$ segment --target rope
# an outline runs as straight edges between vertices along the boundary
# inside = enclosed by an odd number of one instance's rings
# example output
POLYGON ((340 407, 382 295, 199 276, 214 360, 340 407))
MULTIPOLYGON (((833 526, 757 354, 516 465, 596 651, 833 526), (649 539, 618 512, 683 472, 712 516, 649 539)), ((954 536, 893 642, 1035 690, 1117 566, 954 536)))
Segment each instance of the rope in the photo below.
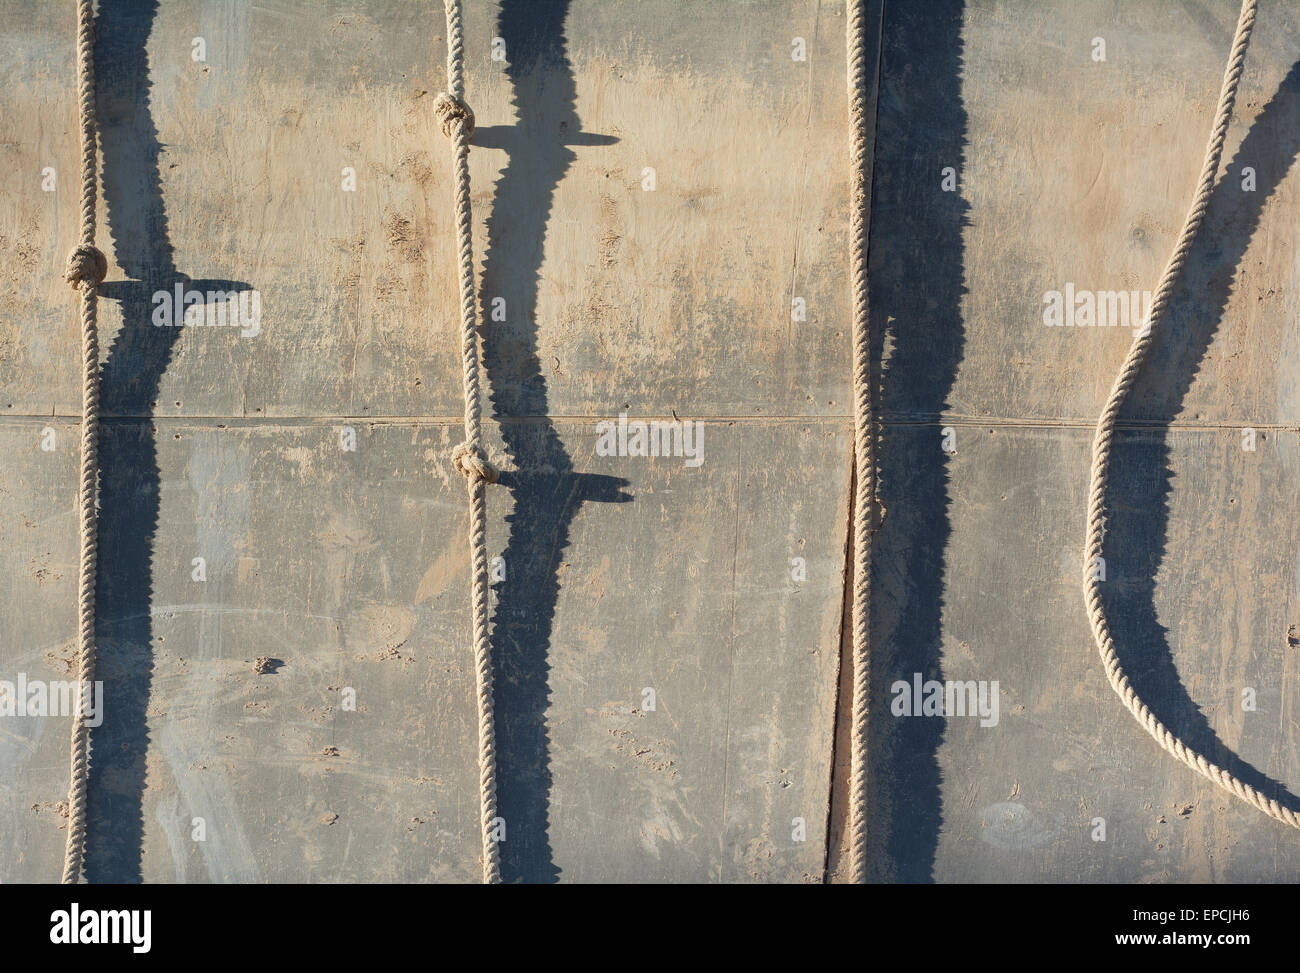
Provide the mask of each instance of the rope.
POLYGON ((473 130, 473 114, 464 102, 463 41, 460 0, 445 0, 447 32, 447 91, 438 95, 434 107, 443 131, 453 144, 461 322, 461 355, 463 372, 465 441, 452 450, 452 465, 466 477, 470 501, 470 540, 474 650, 477 692, 483 883, 490 885, 501 882, 498 845, 492 834, 497 813, 496 757, 492 662, 488 630, 488 563, 486 539, 486 484, 497 481, 497 471, 491 466, 482 443, 475 280, 473 261, 468 139, 473 130))
POLYGON ((1110 464, 1112 442, 1118 414, 1141 369, 1153 340, 1154 327, 1167 307, 1175 283, 1185 265, 1191 246, 1206 213, 1221 156, 1250 37, 1256 16, 1257 0, 1244 0, 1195 197, 1174 250, 1154 296, 1146 325, 1135 337, 1098 422, 1093 448, 1084 570, 1084 594, 1094 637, 1111 686, 1135 718, 1168 753, 1220 786, 1277 820, 1300 829, 1300 816, 1213 763, 1184 742, 1161 723, 1134 690, 1120 664, 1102 606, 1098 580, 1092 568, 1102 553, 1105 518, 1104 498, 1110 464))
POLYGON ((856 487, 853 530, 853 690, 850 777, 851 782, 849 831, 851 882, 866 883, 867 859, 867 796, 869 689, 869 610, 871 541, 875 485, 874 446, 870 389, 870 339, 868 317, 867 269, 868 234, 867 151, 868 142, 866 28, 864 2, 852 0, 847 4, 848 90, 850 117, 850 207, 851 271, 854 360, 854 454, 856 487))
POLYGON ((95 623, 99 409, 99 359, 97 317, 97 287, 108 271, 105 255, 94 246, 97 193, 97 152, 95 127, 94 42, 93 0, 78 0, 77 60, 81 158, 80 237, 78 246, 69 254, 64 278, 80 295, 82 340, 82 370, 83 382, 79 504, 80 548, 78 583, 78 708, 71 734, 68 829, 62 880, 66 884, 77 884, 83 866, 90 741, 86 721, 96 662, 95 623))

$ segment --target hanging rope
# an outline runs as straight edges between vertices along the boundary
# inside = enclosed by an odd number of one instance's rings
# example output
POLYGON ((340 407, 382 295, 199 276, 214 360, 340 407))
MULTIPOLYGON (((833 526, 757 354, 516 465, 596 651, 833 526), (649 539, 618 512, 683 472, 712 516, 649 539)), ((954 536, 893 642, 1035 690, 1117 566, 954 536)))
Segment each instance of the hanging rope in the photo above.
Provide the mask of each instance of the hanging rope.
POLYGON ((867 159, 868 136, 866 31, 864 2, 852 0, 847 4, 848 92, 850 115, 850 228, 854 369, 854 452, 856 488, 853 530, 853 692, 850 767, 851 788, 849 838, 852 883, 865 883, 867 867, 867 731, 868 717, 870 557, 875 497, 874 435, 871 412, 867 271, 868 232, 867 159))
POLYGON ((80 244, 69 254, 64 277, 80 293, 83 385, 79 504, 80 548, 78 583, 78 707, 71 733, 68 826, 62 882, 74 885, 80 878, 84 855, 87 786, 89 775, 89 730, 86 724, 96 665, 95 624, 99 410, 99 358, 97 320, 97 288, 106 275, 107 262, 103 253, 94 246, 97 194, 97 151, 95 125, 94 44, 93 0, 78 0, 77 60, 81 157, 80 244))
POLYGON ((1093 448, 1084 570, 1085 600, 1095 640, 1111 685, 1133 716, 1167 752, 1222 787, 1277 820, 1300 828, 1300 817, 1220 767, 1216 766, 1165 727, 1133 689, 1118 659, 1101 600, 1098 580, 1094 567, 1102 553, 1105 518, 1104 498, 1107 484, 1113 436, 1119 412, 1140 371, 1153 341, 1154 327, 1166 309, 1175 284, 1187 260, 1194 239, 1203 220, 1214 184, 1256 14, 1257 0, 1244 0, 1196 193, 1176 245, 1151 304, 1146 326, 1136 335, 1098 422, 1093 448))
POLYGON ((465 441, 452 450, 453 466, 467 478, 471 512, 470 539, 474 651, 477 691, 483 882, 489 884, 501 882, 498 844, 493 837, 497 800, 493 673, 488 628, 488 564, 486 540, 486 484, 497 481, 497 473, 488 460, 482 441, 475 283, 473 259, 468 141, 474 126, 473 114, 464 101, 463 38, 460 0, 446 0, 448 90, 438 95, 434 107, 444 133, 453 144, 461 310, 461 355, 463 372, 465 441))

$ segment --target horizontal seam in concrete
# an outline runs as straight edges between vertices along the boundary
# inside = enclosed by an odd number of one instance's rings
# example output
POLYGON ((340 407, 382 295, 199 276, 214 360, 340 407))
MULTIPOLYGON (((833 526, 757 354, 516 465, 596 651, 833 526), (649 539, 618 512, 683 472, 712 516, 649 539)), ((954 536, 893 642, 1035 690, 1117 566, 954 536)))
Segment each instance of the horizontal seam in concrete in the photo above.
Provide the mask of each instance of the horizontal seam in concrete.
MULTIPOLYGON (((1096 421, 1091 419, 1013 418, 987 416, 945 415, 933 415, 922 417, 904 417, 896 416, 876 419, 878 425, 902 427, 915 426, 989 426, 1013 428, 1066 428, 1095 429, 1096 421)), ((1267 431, 1300 431, 1300 423, 1269 423, 1246 420, 1228 421, 1130 419, 1118 421, 1117 429, 1152 429, 1173 428, 1193 431, 1238 430, 1246 427, 1267 431)))
MULTIPOLYGON (((302 423, 309 424, 340 422, 391 424, 410 424, 414 423, 463 424, 463 415, 394 416, 390 415, 269 415, 263 416, 110 414, 101 416, 101 422, 167 421, 214 422, 246 424, 302 423)), ((678 416, 628 413, 628 421, 697 421, 716 424, 727 423, 852 423, 851 415, 770 416, 760 415, 738 416, 711 416, 683 414, 678 416)), ((485 417, 488 422, 499 425, 537 422, 588 423, 618 420, 616 415, 538 415, 503 417, 485 417)), ((0 416, 0 421, 35 419, 80 422, 81 416, 76 413, 7 413, 0 416)))
MULTIPOLYGON (((263 416, 118 414, 100 416, 103 423, 156 422, 218 423, 241 426, 296 424, 310 425, 339 423, 409 425, 417 424, 454 425, 463 422, 463 417, 447 415, 407 416, 383 415, 271 415, 263 416)), ((1082 418, 1063 419, 930 414, 910 417, 896 415, 876 418, 880 427, 989 426, 1004 428, 1046 428, 1095 429, 1095 421, 1082 418)), ((762 424, 781 423, 852 424, 853 416, 840 414, 800 416, 780 415, 727 416, 628 414, 628 421, 696 421, 712 424, 762 424)), ((1119 429, 1175 429, 1192 431, 1255 430, 1300 432, 1300 423, 1270 423, 1246 420, 1220 421, 1129 419, 1116 424, 1119 429)), ((499 425, 544 422, 569 423, 594 423, 614 420, 617 416, 575 415, 530 415, 488 419, 488 423, 499 425)), ((0 424, 7 422, 19 423, 29 420, 80 422, 81 415, 73 413, 0 413, 0 424)))

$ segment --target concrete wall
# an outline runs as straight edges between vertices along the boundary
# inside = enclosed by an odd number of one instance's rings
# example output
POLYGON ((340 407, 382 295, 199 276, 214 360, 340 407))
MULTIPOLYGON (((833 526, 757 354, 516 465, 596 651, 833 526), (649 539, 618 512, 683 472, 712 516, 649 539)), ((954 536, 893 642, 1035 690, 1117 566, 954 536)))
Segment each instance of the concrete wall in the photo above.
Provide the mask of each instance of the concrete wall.
MULTIPOLYGON (((1300 874, 1297 836, 1167 757, 1125 710, 1105 680, 1083 611, 1080 577, 1092 429, 1135 329, 1045 326, 1044 295, 1052 290, 1154 290, 1192 197, 1237 16, 1238 3, 887 4, 878 119, 871 245, 872 314, 883 337, 881 491, 888 513, 876 549, 874 859, 878 878, 924 881, 1295 881, 1300 874), (890 684, 920 671, 927 679, 999 681, 1000 722, 990 729, 967 717, 894 719, 890 684), (943 192, 942 169, 960 173, 955 192, 943 192)), ((1224 156, 1224 173, 1151 360, 1123 413, 1110 490, 1106 601, 1122 663, 1160 719, 1220 765, 1300 809, 1300 727, 1294 719, 1298 652, 1287 631, 1300 621, 1299 540, 1291 510, 1297 458, 1296 206, 1300 203, 1300 26, 1291 5, 1264 0, 1224 156), (1242 449, 1246 427, 1257 430, 1255 451, 1242 449), (1246 166, 1255 170, 1255 191, 1242 191, 1246 166), (1248 688, 1257 708, 1242 710, 1248 688)))
MULTIPOLYGON (((105 410, 99 633, 107 714, 95 737, 88 874, 93 881, 473 881, 477 876, 477 801, 463 485, 448 463, 461 413, 448 151, 431 113, 445 55, 438 6, 387 0, 302 3, 102 3, 99 45, 105 410), (259 295, 261 330, 153 327, 153 295, 176 287, 259 295)), ((476 247, 485 311, 504 298, 504 319, 483 325, 492 458, 507 472, 489 494, 491 552, 506 568, 492 595, 508 881, 819 881, 843 877, 846 716, 840 660, 850 473, 844 10, 839 2, 516 2, 467 4, 476 247), (704 462, 599 454, 598 422, 618 418, 701 421, 704 462)), ((872 874, 885 881, 1294 881, 1300 874, 1296 837, 1169 759, 1127 714, 1104 681, 1082 607, 1079 577, 1091 429, 1133 329, 1044 325, 1047 292, 1153 290, 1192 192, 1235 20, 1236 3, 910 2, 869 3, 875 128, 870 269, 881 429, 880 494, 887 511, 873 558, 872 874), (922 679, 997 681, 998 719, 893 716, 895 682, 922 679)), ((1158 347, 1124 415, 1111 493, 1106 596, 1124 664, 1159 717, 1218 762, 1297 808, 1295 684, 1300 621, 1300 537, 1288 510, 1300 457, 1295 299, 1300 24, 1287 4, 1264 0, 1214 201, 1158 347)), ((0 29, 0 560, 0 678, 61 679, 74 649, 78 381, 75 301, 58 275, 77 231, 71 5, 9 2, 0 29)), ((0 718, 0 881, 54 880, 62 856, 68 719, 0 718)))
MULTIPOLYGON (((432 112, 446 54, 438 4, 244 2, 102 3, 97 60, 104 182, 100 238, 111 264, 103 291, 105 423, 99 632, 107 714, 95 738, 87 875, 94 881, 475 880, 478 828, 464 484, 448 462, 462 409, 448 149, 432 112), (183 287, 260 294, 260 333, 215 327, 155 328, 153 294, 183 287), (192 818, 206 819, 207 841, 192 841, 192 818), (356 430, 356 451, 341 449, 343 427, 356 430), (356 712, 341 709, 345 687, 356 689, 356 712)), ((843 11, 813 2, 696 5, 583 2, 468 4, 468 95, 478 118, 472 157, 476 245, 485 305, 504 297, 506 320, 484 326, 493 459, 509 472, 490 493, 491 555, 504 557, 506 577, 493 591, 507 880, 820 880, 824 865, 848 484, 843 11), (597 422, 620 415, 702 422, 703 461, 597 455, 597 422), (792 37, 807 39, 808 60, 792 60, 792 37), (807 321, 791 322, 792 298, 806 300, 807 321), (491 59, 493 37, 504 38, 506 61, 491 59)), ((0 251, 6 271, 0 289, 0 544, 10 580, 0 596, 0 674, 59 677, 74 648, 78 351, 75 299, 58 277, 77 224, 72 6, 13 2, 0 26, 0 251), (57 191, 41 191, 43 167, 57 170, 57 191)), ((0 881, 57 879, 63 839, 68 720, 8 718, 0 727, 0 881)))

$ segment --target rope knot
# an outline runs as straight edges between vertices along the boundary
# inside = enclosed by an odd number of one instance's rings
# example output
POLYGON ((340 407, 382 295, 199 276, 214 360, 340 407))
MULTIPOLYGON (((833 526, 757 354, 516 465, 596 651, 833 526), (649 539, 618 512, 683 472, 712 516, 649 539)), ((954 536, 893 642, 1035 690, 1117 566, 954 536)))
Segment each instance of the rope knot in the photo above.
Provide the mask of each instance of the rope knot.
POLYGON ((464 442, 454 448, 451 455, 452 463, 459 472, 468 477, 480 479, 488 483, 495 483, 498 479, 498 472, 489 461, 486 452, 480 447, 468 442, 464 442))
POLYGON ((98 286, 105 278, 107 271, 107 261, 104 253, 92 244, 81 244, 69 253, 64 276, 65 280, 76 289, 82 282, 89 282, 92 288, 98 286))
POLYGON ((468 140, 474 130, 474 115, 468 105, 462 100, 443 91, 436 98, 434 104, 434 110, 441 122, 442 131, 447 138, 454 139, 456 134, 456 126, 459 122, 464 126, 465 136, 468 140))

